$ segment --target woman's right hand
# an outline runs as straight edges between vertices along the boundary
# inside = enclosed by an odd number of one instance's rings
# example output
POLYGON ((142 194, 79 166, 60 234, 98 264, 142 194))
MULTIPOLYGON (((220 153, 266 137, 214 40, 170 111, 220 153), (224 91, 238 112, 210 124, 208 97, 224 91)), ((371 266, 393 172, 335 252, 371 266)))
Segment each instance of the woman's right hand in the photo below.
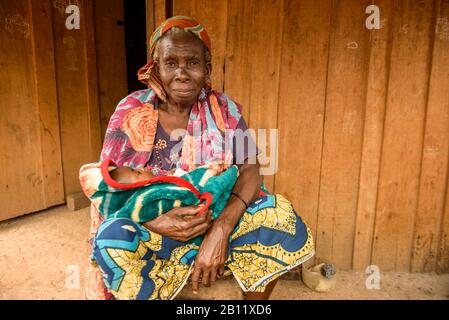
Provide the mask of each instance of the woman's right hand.
POLYGON ((174 208, 169 211, 150 221, 143 223, 143 226, 151 231, 178 241, 185 242, 197 236, 204 234, 212 224, 212 211, 210 210, 200 216, 195 215, 201 210, 203 206, 199 206, 191 206, 174 208))

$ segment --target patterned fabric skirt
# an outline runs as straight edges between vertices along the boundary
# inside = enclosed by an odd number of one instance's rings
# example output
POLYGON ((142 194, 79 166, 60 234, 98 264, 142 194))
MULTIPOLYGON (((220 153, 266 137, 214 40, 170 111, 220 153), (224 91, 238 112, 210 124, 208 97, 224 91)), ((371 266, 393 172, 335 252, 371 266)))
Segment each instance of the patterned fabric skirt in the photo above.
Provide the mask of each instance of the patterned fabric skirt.
MULTIPOLYGON (((173 299, 181 290, 189 278, 198 249, 197 245, 179 242, 150 231, 141 225, 129 219, 115 218, 102 222, 94 238, 91 259, 101 270, 104 285, 116 299, 173 299)), ((263 292, 268 283, 293 268, 303 263, 314 255, 314 247, 310 230, 298 215, 288 200, 279 194, 262 196, 252 203, 240 220, 230 237, 228 257, 225 265, 233 274, 244 292, 263 292)))

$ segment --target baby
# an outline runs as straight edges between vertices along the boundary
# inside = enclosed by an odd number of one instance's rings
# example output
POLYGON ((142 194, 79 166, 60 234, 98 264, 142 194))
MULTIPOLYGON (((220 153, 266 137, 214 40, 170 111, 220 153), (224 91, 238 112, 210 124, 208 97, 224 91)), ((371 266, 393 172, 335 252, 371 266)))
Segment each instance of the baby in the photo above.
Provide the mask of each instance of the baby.
MULTIPOLYGON (((119 183, 125 184, 129 184, 147 180, 157 177, 150 172, 152 171, 136 170, 129 167, 118 167, 110 172, 110 175, 112 179, 119 183)), ((173 170, 168 171, 166 175, 170 176, 173 175, 178 176, 180 175, 175 175, 176 169, 171 169, 173 170)), ((179 169, 183 171, 182 173, 186 173, 183 169, 179 169)), ((178 174, 180 173, 182 172, 178 172, 178 174)))
MULTIPOLYGON (((157 177, 150 172, 152 171, 146 171, 142 169, 135 170, 129 167, 117 167, 117 168, 109 172, 112 179, 117 182, 124 184, 129 184, 148 180, 157 177)), ((206 165, 202 166, 208 168, 208 177, 215 176, 221 174, 225 169, 226 165, 222 163, 216 162, 206 165)), ((168 171, 167 172, 166 176, 175 176, 180 177, 188 172, 180 168, 176 168, 168 171)))
MULTIPOLYGON (((129 167, 118 167, 108 161, 84 165, 80 171, 80 181, 85 193, 105 219, 114 218, 129 218, 136 222, 141 223, 151 220, 164 213, 176 207, 197 205, 206 200, 204 209, 212 210, 212 217, 216 218, 226 205, 238 176, 238 167, 234 165, 230 167, 223 163, 216 162, 198 167, 191 171, 187 172, 179 168, 168 171, 165 176, 171 179, 164 179, 164 176, 155 176, 149 171, 141 169, 136 170, 129 167), (152 178, 161 178, 154 184, 148 183, 152 178), (109 174, 105 177, 105 167, 109 174), (173 180, 169 177, 179 177, 173 180)), ((193 243, 199 243, 202 238, 194 238, 193 243)))

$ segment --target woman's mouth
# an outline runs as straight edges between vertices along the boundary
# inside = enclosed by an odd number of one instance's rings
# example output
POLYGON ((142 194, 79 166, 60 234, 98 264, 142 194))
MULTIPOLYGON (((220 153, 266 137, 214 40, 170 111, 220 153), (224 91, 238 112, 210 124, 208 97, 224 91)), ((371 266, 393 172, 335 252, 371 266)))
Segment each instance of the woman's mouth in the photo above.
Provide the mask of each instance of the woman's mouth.
POLYGON ((193 90, 189 89, 191 90, 173 90, 176 95, 181 96, 190 96, 192 94, 193 90))

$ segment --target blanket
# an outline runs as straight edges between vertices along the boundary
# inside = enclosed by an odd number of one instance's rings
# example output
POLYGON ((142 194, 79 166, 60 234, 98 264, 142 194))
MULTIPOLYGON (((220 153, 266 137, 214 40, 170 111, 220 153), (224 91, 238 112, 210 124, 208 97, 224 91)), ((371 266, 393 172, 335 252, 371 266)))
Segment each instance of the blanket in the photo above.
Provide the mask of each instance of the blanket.
MULTIPOLYGON (((198 214, 202 214, 208 209, 212 210, 212 216, 215 220, 226 205, 239 174, 237 165, 232 166, 226 170, 222 171, 211 165, 199 167, 178 177, 174 176, 157 177, 152 179, 131 184, 121 184, 116 182, 110 177, 109 172, 117 168, 111 160, 105 159, 104 161, 84 165, 80 171, 80 181, 84 192, 105 219, 120 218, 128 218, 139 223, 150 221, 176 207, 205 204, 203 208, 198 214)), ((200 236, 188 241, 198 245, 202 242, 202 237, 200 236)))

